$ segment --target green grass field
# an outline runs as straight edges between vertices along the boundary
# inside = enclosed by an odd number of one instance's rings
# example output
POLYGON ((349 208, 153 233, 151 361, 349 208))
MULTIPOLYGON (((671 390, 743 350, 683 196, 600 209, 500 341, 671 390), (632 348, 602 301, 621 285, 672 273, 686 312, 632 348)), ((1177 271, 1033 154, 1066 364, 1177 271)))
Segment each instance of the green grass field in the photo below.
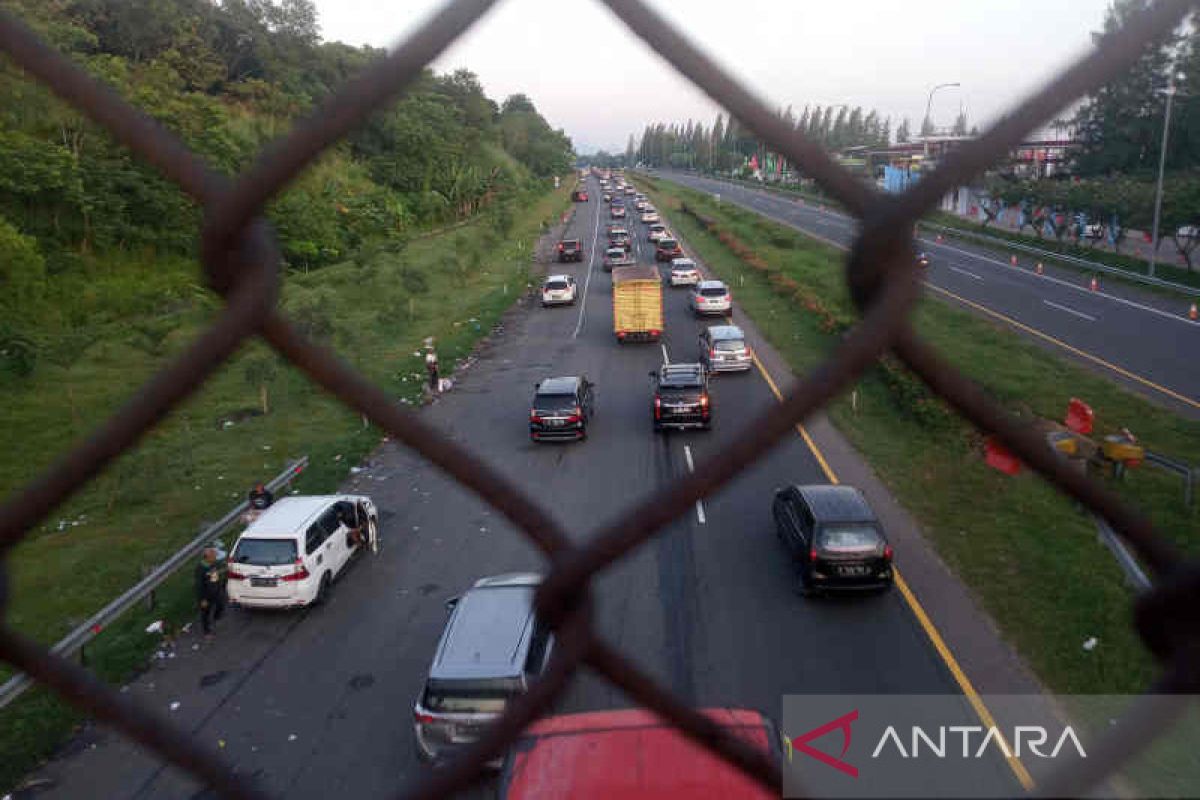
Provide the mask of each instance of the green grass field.
MULTIPOLYGON (((202 390, 17 547, 8 560, 14 587, 7 622, 22 632, 50 645, 112 599, 242 498, 250 486, 279 472, 290 459, 307 454, 311 464, 296 486, 302 492, 331 491, 380 440, 381 434, 270 353, 261 343, 252 343, 204 385, 202 390), (261 413, 263 387, 270 413, 261 413)), ((413 239, 406 246, 367 248, 353 260, 286 278, 282 304, 301 328, 326 343, 398 400, 418 402, 425 373, 422 359, 414 355, 426 337, 435 337, 444 374, 478 342, 526 287, 532 249, 543 228, 568 206, 569 180, 561 190, 513 203, 507 226, 495 213, 445 233, 413 239)), ((139 385, 185 346, 213 316, 216 304, 197 284, 194 264, 172 263, 154 268, 119 265, 76 288, 90 295, 73 298, 69 306, 98 309, 81 324, 48 332, 43 347, 52 354, 29 379, 1 384, 5 413, 0 420, 0 439, 7 443, 0 461, 0 491, 11 494, 134 393, 139 385)), ((42 690, 32 690, 0 713, 0 787, 11 786, 71 730, 79 716, 42 690)), ((153 619, 186 620, 193 616, 188 575, 182 573, 159 590, 157 608, 132 611, 86 648, 86 664, 107 680, 120 682, 141 666, 158 640, 143 631, 153 619)))
MULTIPOLYGON (((977 594, 1004 633, 1052 691, 1068 693, 1121 693, 1141 690, 1153 675, 1153 664, 1130 626, 1132 595, 1110 553, 1098 543, 1092 521, 1029 472, 1012 479, 983 464, 980 435, 928 398, 904 399, 877 369, 857 383, 857 411, 846 395, 831 403, 829 416, 918 520, 940 554, 977 594), (1100 645, 1088 653, 1081 643, 1096 636, 1100 645)), ((1148 447, 1193 462, 1200 461, 1200 427, 987 321, 934 300, 922 300, 914 319, 919 332, 1010 411, 1062 420, 1070 397, 1084 398, 1096 411, 1099 435, 1128 426, 1148 447)), ((839 314, 853 314, 843 277, 842 253, 750 212, 666 182, 644 182, 653 201, 704 262, 734 287, 738 301, 799 375, 820 362, 834 342, 811 311, 783 292, 681 208, 681 200, 748 245, 761 260, 839 314)), ((1113 486, 1154 520, 1160 532, 1195 553, 1200 537, 1197 513, 1184 505, 1178 477, 1144 466, 1113 486)))

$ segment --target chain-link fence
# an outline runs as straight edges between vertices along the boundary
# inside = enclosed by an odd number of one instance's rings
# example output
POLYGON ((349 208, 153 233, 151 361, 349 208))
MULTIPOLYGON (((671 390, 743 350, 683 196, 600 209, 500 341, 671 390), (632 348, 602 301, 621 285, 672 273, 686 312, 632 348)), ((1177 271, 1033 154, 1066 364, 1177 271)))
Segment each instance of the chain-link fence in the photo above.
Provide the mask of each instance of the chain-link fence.
MULTIPOLYGON (((493 4, 494 0, 451 0, 393 52, 344 87, 234 180, 213 172, 172 135, 40 40, 20 20, 0 12, 0 47, 17 65, 105 128, 182 188, 205 210, 201 255, 208 282, 227 301, 220 316, 185 352, 144 385, 124 407, 5 505, 0 512, 0 555, 4 555, 43 519, 189 396, 250 337, 257 335, 328 391, 468 487, 524 531, 552 563, 535 602, 560 640, 544 676, 447 769, 431 772, 408 796, 441 797, 470 786, 532 720, 548 710, 578 668, 585 665, 740 769, 774 790, 781 786, 781 766, 684 704, 596 634, 592 624, 591 579, 755 461, 799 423, 846 387, 889 350, 964 417, 997 437, 1030 468, 1105 519, 1156 576, 1155 589, 1137 599, 1134 618, 1142 639, 1162 665, 1150 695, 1197 691, 1200 668, 1200 564, 1188 560, 1143 517, 1100 484, 1067 467, 1032 430, 997 406, 915 334, 908 317, 920 292, 912 239, 915 222, 947 192, 978 174, 1056 112, 1126 69, 1148 43, 1168 32, 1196 5, 1195 0, 1159 0, 977 138, 948 155, 936 170, 902 196, 881 196, 836 165, 821 147, 798 134, 642 0, 603 0, 633 32, 861 220, 861 232, 846 263, 846 278, 863 318, 851 334, 776 407, 746 425, 719 460, 633 506, 576 546, 537 502, 496 471, 398 405, 331 351, 306 339, 277 308, 280 256, 263 214, 265 204, 328 147, 396 95, 493 4)), ((261 791, 231 771, 217 753, 5 624, 9 585, 6 567, 0 570, 0 658, 224 795, 238 798, 263 797, 261 791)), ((1045 796, 1077 796, 1138 753, 1180 708, 1149 696, 1116 725, 1097 750, 1076 769, 1055 775, 1038 789, 1045 796)))

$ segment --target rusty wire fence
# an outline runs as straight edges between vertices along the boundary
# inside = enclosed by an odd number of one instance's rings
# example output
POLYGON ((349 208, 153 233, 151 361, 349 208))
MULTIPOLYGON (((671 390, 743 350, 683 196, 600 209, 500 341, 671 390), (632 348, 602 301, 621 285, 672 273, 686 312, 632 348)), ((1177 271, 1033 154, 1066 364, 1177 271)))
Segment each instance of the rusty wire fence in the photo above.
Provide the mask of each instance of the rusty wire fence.
MULTIPOLYGON (((1137 754, 1183 710, 1154 696, 1200 690, 1200 564, 1185 557, 1143 517, 1098 483, 1066 467, 1035 433, 996 405, 914 333, 908 317, 920 292, 912 239, 915 222, 949 190, 978 174, 1052 114, 1126 69, 1145 46, 1170 30, 1198 5, 1196 0, 1159 0, 978 137, 946 157, 938 169, 901 196, 881 196, 836 165, 818 145, 798 134, 642 0, 602 0, 633 32, 861 220, 861 232, 846 262, 846 278, 862 318, 852 333, 775 408, 747 424, 728 450, 670 488, 634 503, 576 546, 537 502, 499 473, 395 403, 334 353, 307 340, 278 309, 280 256, 263 214, 265 204, 328 147, 405 89, 420 71, 488 10, 496 0, 450 0, 391 54, 342 88, 234 180, 213 172, 174 136, 40 40, 20 20, 0 11, 0 47, 17 66, 72 104, 176 183, 205 210, 200 254, 209 285, 227 301, 217 320, 185 352, 143 386, 108 421, 0 508, 0 556, 205 382, 247 338, 257 335, 332 394, 479 495, 523 531, 546 555, 552 566, 537 595, 537 607, 560 639, 545 676, 447 769, 429 773, 407 796, 442 797, 472 785, 528 724, 551 707, 577 669, 584 665, 762 784, 778 791, 782 767, 687 706, 597 635, 592 624, 591 579, 746 468, 889 350, 971 423, 997 437, 1040 476, 1105 519, 1156 575, 1155 589, 1136 600, 1133 617, 1142 640, 1160 663, 1160 677, 1084 763, 1041 784, 1043 796, 1078 796, 1137 754)), ((184 730, 122 696, 94 676, 13 630, 4 621, 9 585, 6 567, 0 564, 0 658, 221 794, 233 798, 265 797, 261 790, 230 771, 217 752, 191 739, 184 730)))

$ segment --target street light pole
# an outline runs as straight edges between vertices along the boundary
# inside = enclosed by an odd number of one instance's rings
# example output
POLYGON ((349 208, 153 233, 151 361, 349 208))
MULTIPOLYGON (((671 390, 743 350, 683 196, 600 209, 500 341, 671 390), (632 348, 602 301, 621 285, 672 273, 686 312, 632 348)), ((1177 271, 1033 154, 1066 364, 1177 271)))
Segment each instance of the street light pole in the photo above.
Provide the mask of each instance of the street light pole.
POLYGON ((1173 99, 1177 91, 1173 83, 1165 89, 1158 91, 1166 96, 1164 123, 1161 143, 1156 192, 1152 227, 1152 251, 1150 259, 1148 273, 1150 277, 1154 277, 1159 243, 1159 231, 1165 164, 1173 99))
MULTIPOLYGON (((932 124, 930 116, 932 100, 935 93, 939 90, 945 88, 959 87, 962 85, 958 82, 952 82, 935 85, 928 94, 926 113, 922 123, 923 129, 927 122, 932 129, 932 124)), ((924 144, 924 157, 927 161, 930 155, 929 148, 928 136, 923 134, 924 144)))

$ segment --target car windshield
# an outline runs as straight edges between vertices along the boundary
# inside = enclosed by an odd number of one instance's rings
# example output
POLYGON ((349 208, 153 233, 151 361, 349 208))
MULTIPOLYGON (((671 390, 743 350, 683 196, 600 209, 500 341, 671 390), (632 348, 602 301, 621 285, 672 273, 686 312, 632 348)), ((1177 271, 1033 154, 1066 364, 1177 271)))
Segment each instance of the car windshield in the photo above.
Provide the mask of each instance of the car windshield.
POLYGON ((620 248, 614 248, 607 251, 606 255, 610 258, 615 259, 623 258, 625 254, 624 250, 620 248))
POLYGON ((547 281, 545 285, 546 289, 551 290, 563 290, 568 288, 568 283, 564 280, 553 280, 551 281, 547 281))
POLYGON ((566 240, 562 242, 564 249, 578 249, 580 245, 579 241, 575 240, 566 240))
POLYGON ((269 566, 284 565, 294 563, 297 557, 297 549, 295 540, 287 539, 241 538, 238 543, 233 553, 232 560, 237 563, 258 566, 269 566))
POLYGON ((856 525, 852 526, 832 526, 822 529, 820 539, 822 549, 833 552, 867 552, 879 550, 882 546, 882 538, 877 528, 869 525, 856 525))
POLYGON ((696 401, 703 392, 703 386, 699 382, 687 384, 681 382, 677 383, 660 385, 658 394, 663 400, 674 401, 680 400, 691 401, 696 401))
POLYGON ((722 339, 715 342, 714 348, 718 351, 738 351, 744 349, 745 345, 744 340, 738 339, 722 339))
POLYGON ((437 692, 427 691, 422 703, 427 710, 440 713, 500 713, 504 711, 509 695, 502 692, 437 692))
POLYGON ((721 285, 716 287, 705 287, 700 290, 700 294, 706 297, 720 297, 727 294, 727 289, 721 285))
POLYGON ((662 249, 673 249, 677 247, 677 242, 673 239, 664 238, 659 240, 659 244, 658 246, 662 249))
POLYGON ((537 412, 545 414, 567 414, 572 412, 576 405, 574 394, 539 394, 534 397, 534 408, 537 412))

